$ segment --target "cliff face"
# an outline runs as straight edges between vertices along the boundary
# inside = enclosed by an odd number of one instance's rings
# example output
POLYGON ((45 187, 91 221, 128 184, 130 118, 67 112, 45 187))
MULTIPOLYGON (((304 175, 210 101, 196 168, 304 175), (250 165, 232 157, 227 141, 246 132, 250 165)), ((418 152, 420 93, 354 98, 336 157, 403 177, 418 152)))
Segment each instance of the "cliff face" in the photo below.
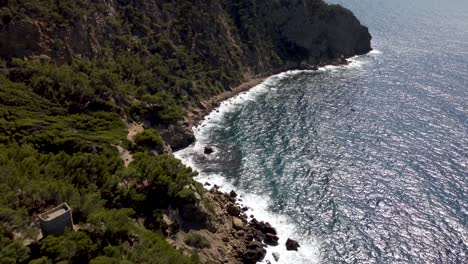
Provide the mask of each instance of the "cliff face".
POLYGON ((2 8, 0 34, 0 57, 7 58, 46 55, 56 62, 63 63, 68 62, 71 56, 90 58, 97 58, 115 55, 119 51, 132 50, 136 53, 160 53, 157 47, 151 47, 158 39, 165 38, 176 45, 182 45, 191 53, 197 55, 196 60, 202 60, 214 67, 222 67, 245 76, 265 73, 286 68, 295 68, 302 64, 310 64, 327 63, 342 56, 348 57, 370 51, 370 35, 366 27, 362 26, 351 12, 339 6, 330 6, 319 0, 240 0, 236 1, 222 0, 200 1, 155 1, 109 0, 98 3, 81 1, 73 7, 81 12, 71 18, 60 8, 53 14, 49 14, 38 8, 9 2, 5 0, 0 3, 2 8))

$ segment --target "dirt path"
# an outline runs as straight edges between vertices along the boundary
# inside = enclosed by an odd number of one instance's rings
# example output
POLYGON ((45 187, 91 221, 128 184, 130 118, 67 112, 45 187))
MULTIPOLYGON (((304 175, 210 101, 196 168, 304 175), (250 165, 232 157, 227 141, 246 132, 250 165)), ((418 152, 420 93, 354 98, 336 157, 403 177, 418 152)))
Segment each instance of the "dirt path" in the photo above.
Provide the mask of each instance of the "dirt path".
POLYGON ((134 122, 128 125, 128 130, 127 139, 132 142, 134 142, 133 139, 135 135, 144 131, 143 123, 136 123, 134 122))
MULTIPOLYGON (((137 123, 133 122, 133 123, 127 125, 128 129, 127 139, 132 142, 134 142, 133 139, 135 135, 139 133, 144 131, 144 128, 142 123, 137 123)), ((119 145, 114 146, 117 148, 119 152, 119 156, 124 162, 124 167, 128 167, 131 162, 133 161, 133 157, 129 150, 119 145)))

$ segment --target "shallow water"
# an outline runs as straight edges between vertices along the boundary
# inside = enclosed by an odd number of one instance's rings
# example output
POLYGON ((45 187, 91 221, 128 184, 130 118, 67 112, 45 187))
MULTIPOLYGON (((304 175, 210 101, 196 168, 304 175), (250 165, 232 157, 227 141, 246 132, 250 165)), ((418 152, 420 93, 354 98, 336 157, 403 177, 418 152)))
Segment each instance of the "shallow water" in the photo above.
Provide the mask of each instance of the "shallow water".
POLYGON ((279 228, 280 246, 269 249, 267 259, 272 260, 271 252, 280 251, 280 263, 468 263, 468 10, 468 0, 411 0, 334 0, 352 10, 371 31, 375 52, 354 59, 351 65, 344 67, 326 67, 317 72, 299 71, 284 73, 269 79, 263 84, 240 96, 222 104, 218 112, 213 112, 196 131, 197 143, 175 155, 200 171, 199 180, 222 184, 225 190, 237 189, 258 219, 269 221, 279 228), (299 252, 286 252, 283 245, 287 237, 297 238, 302 246, 299 252), (215 154, 207 157, 202 154, 204 145, 215 146, 215 154))

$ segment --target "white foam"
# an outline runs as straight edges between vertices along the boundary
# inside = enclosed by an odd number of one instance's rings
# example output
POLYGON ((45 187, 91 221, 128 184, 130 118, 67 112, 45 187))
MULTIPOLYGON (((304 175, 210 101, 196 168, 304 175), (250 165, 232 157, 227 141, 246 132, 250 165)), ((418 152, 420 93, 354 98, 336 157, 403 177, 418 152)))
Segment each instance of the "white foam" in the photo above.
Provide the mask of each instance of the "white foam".
MULTIPOLYGON (((268 259, 271 263, 288 264, 292 264, 319 263, 319 243, 312 237, 307 237, 297 232, 295 226, 288 216, 279 214, 272 213, 269 209, 271 200, 267 197, 254 194, 246 193, 242 190, 238 189, 222 175, 216 174, 201 174, 195 179, 201 183, 208 182, 220 186, 220 190, 224 192, 235 190, 239 197, 243 200, 242 205, 246 206, 250 209, 245 213, 249 215, 253 214, 258 221, 266 221, 276 228, 279 238, 279 245, 275 247, 268 247, 265 259, 261 263, 265 263, 268 259), (301 246, 298 251, 287 251, 285 245, 287 238, 296 239, 301 246), (275 261, 272 255, 273 252, 279 252, 280 258, 278 262, 275 261)), ((197 169, 197 168, 191 157, 194 151, 199 152, 201 146, 196 147, 193 145, 190 147, 175 153, 176 157, 180 159, 187 165, 197 169)))
MULTIPOLYGON (((288 264, 317 263, 320 259, 320 242, 313 237, 298 233, 294 224, 288 216, 273 213, 269 210, 271 201, 269 197, 246 193, 242 190, 238 189, 222 175, 213 173, 209 174, 200 173, 195 179, 202 184, 206 182, 220 186, 222 191, 228 192, 234 190, 242 197, 244 205, 250 208, 246 215, 253 214, 258 221, 267 221, 277 229, 279 238, 279 245, 275 247, 268 247, 266 257, 262 263, 266 263, 268 259, 271 263, 288 264), (298 252, 294 251, 287 251, 285 247, 285 243, 288 238, 296 239, 301 246, 298 252), (279 252, 280 258, 278 262, 274 261, 272 256, 272 252, 279 252)), ((219 107, 206 116, 199 126, 194 129, 196 139, 195 143, 188 147, 173 154, 188 166, 200 171, 193 159, 196 153, 203 153, 204 147, 210 136, 209 132, 212 128, 221 126, 221 123, 226 114, 235 111, 247 101, 253 101, 259 96, 269 91, 275 83, 284 78, 297 74, 305 72, 315 72, 308 70, 296 70, 285 72, 269 77, 262 83, 254 87, 248 91, 240 94, 221 103, 219 107)), ((360 68, 368 61, 364 58, 368 55, 352 57, 348 65, 332 66, 326 66, 319 68, 319 71, 334 71, 348 68, 360 68)), ((380 54, 380 51, 374 50, 369 55, 380 54)), ((215 155, 211 155, 209 158, 215 157, 215 155)))
POLYGON ((368 54, 372 55, 373 54, 377 54, 378 55, 382 54, 382 51, 375 49, 373 49, 373 50, 368 53, 368 54))

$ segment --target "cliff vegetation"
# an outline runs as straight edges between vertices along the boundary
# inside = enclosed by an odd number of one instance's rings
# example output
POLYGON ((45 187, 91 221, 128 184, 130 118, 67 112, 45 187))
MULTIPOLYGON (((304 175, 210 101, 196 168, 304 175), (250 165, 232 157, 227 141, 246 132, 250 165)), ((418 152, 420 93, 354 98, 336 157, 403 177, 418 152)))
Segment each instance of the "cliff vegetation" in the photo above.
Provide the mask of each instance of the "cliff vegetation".
POLYGON ((190 213, 201 204, 209 208, 209 204, 203 197, 203 188, 192 179, 197 174, 172 156, 169 151, 186 145, 187 124, 184 118, 188 109, 199 105, 200 101, 230 89, 249 79, 288 69, 311 67, 370 51, 370 35, 351 12, 339 6, 328 5, 320 0, 160 0, 102 0, 0 0, 0 263, 199 263, 198 248, 209 247, 209 243, 195 234, 187 238, 188 243, 196 246, 192 253, 182 254, 166 242, 164 237, 177 232, 177 225, 172 225, 169 233, 165 215, 168 209, 179 211, 181 215, 190 213), (49 236, 38 240, 37 214, 66 201, 72 208, 77 231, 68 231, 61 237, 49 236), (127 125, 132 122, 144 123, 146 130, 131 139, 127 138, 127 125), (120 146, 132 152, 133 160, 127 168, 116 146, 120 146), (170 137, 182 133, 183 143, 170 137))

